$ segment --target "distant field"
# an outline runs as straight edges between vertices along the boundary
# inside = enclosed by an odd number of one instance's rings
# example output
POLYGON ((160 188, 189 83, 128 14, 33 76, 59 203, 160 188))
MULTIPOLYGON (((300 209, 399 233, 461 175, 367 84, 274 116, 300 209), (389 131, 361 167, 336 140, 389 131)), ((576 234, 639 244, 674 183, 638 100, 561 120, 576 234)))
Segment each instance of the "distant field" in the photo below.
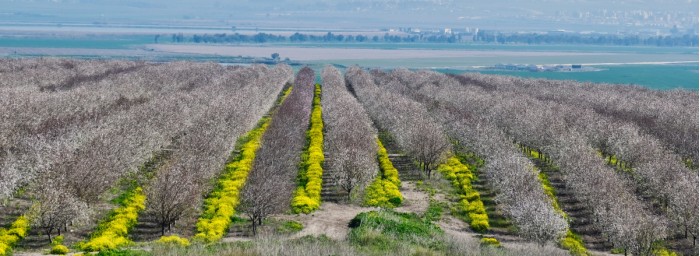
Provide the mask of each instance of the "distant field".
MULTIPOLYGON (((497 74, 533 78, 540 78, 564 80, 572 80, 586 82, 626 84, 633 84, 645 86, 650 88, 663 90, 680 88, 697 91, 700 82, 698 78, 698 65, 676 64, 670 64, 666 65, 627 65, 605 66, 596 66, 605 70, 594 72, 539 72, 517 71, 479 71, 477 72, 488 74, 497 74)), ((465 71, 452 70, 446 69, 438 69, 437 71, 448 73, 464 73, 465 71)))
POLYGON ((374 60, 396 60, 415 59, 471 58, 507 59, 516 58, 526 58, 547 57, 569 59, 574 57, 619 55, 615 53, 591 53, 550 51, 546 52, 528 51, 509 51, 495 50, 491 51, 477 50, 438 50, 416 49, 372 49, 323 47, 317 48, 306 47, 252 46, 231 46, 191 44, 151 44, 147 46, 157 51, 166 52, 210 54, 229 56, 235 56, 239 55, 261 57, 269 56, 273 53, 279 53, 281 57, 301 61, 335 61, 374 60))
POLYGON ((145 44, 154 42, 154 36, 133 35, 135 36, 110 37, 104 38, 106 37, 0 37, 0 47, 45 48, 74 48, 97 49, 126 49, 145 44))
POLYGON ((0 32, 0 55, 15 57, 53 56, 77 58, 108 58, 155 61, 189 60, 222 62, 234 64, 247 60, 237 57, 269 58, 272 53, 279 53, 282 59, 289 58, 293 61, 319 68, 329 64, 346 67, 356 65, 374 68, 389 68, 404 67, 412 69, 431 69, 443 72, 458 73, 473 71, 477 67, 491 66, 502 63, 527 64, 586 64, 604 69, 599 72, 570 73, 501 71, 478 71, 483 73, 511 75, 515 76, 626 84, 637 84, 659 89, 685 88, 698 91, 698 49, 681 47, 675 48, 665 47, 570 45, 500 45, 478 44, 380 43, 296 43, 223 45, 209 44, 170 44, 169 34, 161 34, 160 44, 154 44, 155 38, 154 34, 140 33, 126 34, 131 28, 115 28, 101 33, 73 32, 63 32, 56 34, 31 34, 36 32, 0 32), (695 62, 679 65, 667 65, 649 64, 665 62, 695 62), (647 65, 606 65, 611 64, 634 64, 647 63, 647 65), (116 34, 107 34, 110 30, 116 34))

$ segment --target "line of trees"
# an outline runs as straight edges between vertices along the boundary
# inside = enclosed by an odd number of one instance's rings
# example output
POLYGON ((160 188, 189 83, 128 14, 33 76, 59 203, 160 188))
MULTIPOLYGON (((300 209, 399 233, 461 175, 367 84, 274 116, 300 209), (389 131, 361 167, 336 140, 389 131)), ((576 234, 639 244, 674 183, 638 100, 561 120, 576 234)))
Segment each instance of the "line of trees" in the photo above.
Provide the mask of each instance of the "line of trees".
MULTIPOLYGON (((673 151, 686 153, 686 159, 697 159, 697 146, 687 142, 697 139, 697 134, 682 139, 667 136, 670 130, 683 134, 691 134, 693 130, 697 131, 698 124, 688 120, 697 120, 697 105, 690 105, 697 100, 697 93, 686 91, 674 91, 660 92, 634 87, 585 84, 567 84, 575 82, 561 82, 556 84, 552 81, 540 80, 512 79, 507 77, 475 76, 470 74, 460 78, 466 82, 477 80, 494 85, 494 92, 509 97, 520 95, 523 100, 522 104, 539 110, 523 116, 531 121, 521 120, 522 125, 530 124, 526 129, 518 128, 511 131, 519 137, 533 138, 532 143, 545 140, 552 135, 544 131, 545 127, 532 127, 537 124, 545 122, 550 130, 553 124, 561 125, 560 129, 576 130, 590 147, 605 154, 611 154, 628 164, 629 173, 618 173, 621 179, 628 182, 636 194, 646 199, 646 204, 661 214, 668 223, 669 234, 696 240, 698 229, 697 225, 698 219, 698 182, 697 173, 686 168, 681 157, 673 151), (534 88, 548 86, 549 90, 548 95, 543 95, 534 88), (640 102, 632 102, 619 94, 621 91, 640 102), (617 105, 610 102, 610 98, 619 100, 617 105), (533 95, 539 99, 525 97, 521 95, 533 95), (665 139, 670 143, 663 143, 661 138, 665 139), (563 97, 554 97, 555 93, 563 97), (685 110, 677 106, 686 106, 685 110), (556 124, 551 119, 559 120, 556 124)), ((536 146, 543 147, 544 143, 536 146)))
MULTIPOLYGON (((499 91, 500 83, 485 82, 473 83, 467 80, 463 80, 464 91, 468 91, 478 95, 465 103, 481 110, 471 113, 488 117, 493 124, 516 141, 538 149, 550 156, 553 163, 561 168, 566 186, 571 189, 576 198, 592 211, 594 220, 593 225, 602 231, 603 235, 616 246, 636 255, 650 253, 654 242, 666 238, 668 228, 666 219, 647 209, 644 202, 638 199, 634 192, 634 186, 630 186, 626 178, 616 173, 614 169, 606 165, 602 157, 598 156, 597 149, 588 139, 584 128, 575 121, 582 116, 575 115, 575 109, 560 104, 543 102, 526 95, 499 91)), ((589 122, 595 122, 599 120, 589 120, 589 122)))
POLYGON ((628 35, 594 34, 559 33, 553 34, 523 33, 505 33, 494 31, 481 30, 476 34, 452 33, 448 34, 437 32, 422 33, 418 34, 394 35, 387 33, 381 36, 351 35, 335 34, 331 32, 322 35, 295 33, 289 36, 261 33, 246 35, 237 33, 229 34, 225 33, 215 34, 196 34, 186 37, 183 33, 171 35, 171 42, 180 43, 184 42, 203 43, 283 43, 287 42, 298 43, 310 42, 317 43, 420 43, 458 43, 469 41, 484 43, 507 44, 568 44, 591 45, 614 45, 627 46, 634 45, 672 47, 698 47, 698 35, 666 36, 648 36, 628 35))
POLYGON ((378 126, 388 131, 395 137, 398 144, 406 153, 417 161, 425 175, 430 178, 432 172, 441 162, 445 160, 451 150, 451 144, 443 132, 442 124, 436 122, 421 104, 394 92, 380 89, 368 73, 357 67, 351 67, 346 72, 346 80, 374 121, 378 126))
POLYGON ((323 71, 321 76, 323 83, 323 94, 322 101, 325 130, 324 152, 328 155, 325 164, 325 171, 331 174, 332 182, 328 183, 338 186, 347 193, 348 201, 353 193, 361 194, 364 188, 378 173, 378 166, 376 161, 377 147, 376 143, 377 131, 373 126, 370 118, 360 103, 348 91, 341 73, 335 68, 331 66, 326 66, 323 71))
POLYGON ((257 228, 268 215, 285 211, 289 209, 291 204, 292 194, 296 186, 295 179, 297 175, 302 152, 306 142, 306 133, 309 123, 314 93, 314 87, 315 75, 312 69, 305 67, 298 72, 293 84, 293 88, 290 94, 274 114, 267 130, 264 134, 251 171, 241 194, 241 210, 250 218, 254 234, 257 232, 257 228))
MULTIPOLYGON (((175 211, 197 208, 197 199, 202 197, 203 185, 208 185, 208 179, 221 168, 220 162, 225 161, 236 137, 252 126, 271 104, 281 87, 292 76, 291 68, 285 66, 274 69, 258 66, 248 68, 226 67, 211 63, 207 64, 187 63, 151 64, 126 72, 113 72, 109 70, 137 65, 136 63, 42 59, 4 60, 9 65, 3 66, 0 102, 3 106, 0 111, 5 119, 0 128, 1 154, 0 158, 3 196, 10 196, 20 186, 26 186, 27 195, 37 200, 33 223, 35 227, 53 232, 67 229, 68 225, 75 222, 94 223, 90 218, 102 218, 92 213, 97 209, 105 192, 117 185, 117 181, 141 170, 143 165, 155 153, 165 150, 174 150, 170 162, 155 174, 154 186, 149 189, 152 210, 159 208, 157 202, 175 204, 187 202, 187 207, 177 206, 175 211), (191 181, 176 188, 159 185, 172 180, 191 181), (56 90, 41 90, 47 86, 66 83, 60 81, 75 81, 69 86, 61 86, 56 90), (75 79, 76 75, 85 77, 95 74, 89 79, 75 79), (193 151, 203 150, 201 155, 193 151)), ((167 217, 164 223, 172 224, 172 214, 167 217)))
POLYGON ((556 33, 552 34, 526 33, 505 33, 494 31, 480 30, 477 34, 473 36, 473 40, 479 42, 507 44, 509 43, 528 44, 575 44, 598 45, 615 45, 626 46, 633 45, 656 46, 675 47, 679 46, 690 47, 698 47, 698 35, 666 36, 649 36, 627 35, 599 34, 556 33))
POLYGON ((377 35, 372 36, 360 35, 350 35, 334 34, 330 32, 324 35, 302 34, 297 32, 289 36, 285 36, 265 33, 259 33, 252 35, 245 35, 237 33, 231 34, 222 33, 220 34, 195 34, 191 36, 186 36, 182 34, 172 34, 171 38, 171 42, 182 43, 182 42, 205 43, 282 43, 286 42, 301 43, 305 42, 322 43, 377 43, 381 42, 386 43, 404 43, 419 42, 442 43, 452 43, 461 42, 462 35, 438 33, 434 34, 406 35, 404 36, 385 34, 381 36, 377 35))
POLYGON ((532 163, 522 155, 512 142, 512 140, 488 119, 478 115, 487 107, 471 102, 475 92, 461 90, 457 82, 437 73, 425 72, 414 73, 404 69, 399 69, 389 73, 376 71, 372 73, 375 80, 384 90, 397 92, 420 102, 427 108, 431 116, 443 125, 451 138, 480 156, 485 162, 481 178, 485 178, 493 188, 500 207, 513 222, 521 236, 543 244, 552 241, 558 241, 566 231, 567 223, 553 208, 550 201, 543 191, 532 163))
POLYGON ((283 86, 291 79, 293 72, 289 66, 282 65, 270 70, 264 66, 256 66, 219 76, 218 81, 202 81, 206 83, 214 83, 206 89, 219 93, 209 96, 208 102, 202 102, 203 115, 192 121, 193 125, 180 137, 172 148, 173 152, 165 166, 158 171, 146 191, 148 196, 147 213, 155 216, 161 226, 162 234, 185 214, 190 213, 200 205, 204 194, 212 189, 210 182, 217 176, 229 157, 237 139, 255 126, 256 122, 272 107, 283 86))

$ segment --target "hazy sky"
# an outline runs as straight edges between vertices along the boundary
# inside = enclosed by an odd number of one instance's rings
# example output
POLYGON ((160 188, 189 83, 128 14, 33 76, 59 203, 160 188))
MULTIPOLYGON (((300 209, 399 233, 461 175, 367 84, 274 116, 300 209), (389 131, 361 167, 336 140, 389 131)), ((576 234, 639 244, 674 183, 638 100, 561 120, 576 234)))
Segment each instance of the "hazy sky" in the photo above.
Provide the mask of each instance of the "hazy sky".
POLYGON ((151 24, 228 26, 324 28, 453 27, 475 27, 510 30, 545 30, 549 29, 594 30, 667 29, 675 25, 685 29, 697 27, 698 13, 698 0, 549 0, 535 1, 499 0, 477 1, 439 0, 349 0, 345 1, 325 0, 170 0, 0 0, 2 7, 0 11, 0 23, 34 22, 64 23, 151 24))

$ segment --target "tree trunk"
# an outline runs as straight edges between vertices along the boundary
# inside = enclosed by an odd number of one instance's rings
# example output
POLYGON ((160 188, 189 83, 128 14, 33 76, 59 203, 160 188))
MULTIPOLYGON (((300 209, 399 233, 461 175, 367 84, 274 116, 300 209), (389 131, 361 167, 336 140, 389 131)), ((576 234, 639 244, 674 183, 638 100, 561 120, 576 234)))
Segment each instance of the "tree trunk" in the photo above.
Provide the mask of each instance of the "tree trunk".
POLYGON ((161 224, 161 236, 164 236, 165 234, 165 225, 163 224, 161 224))
POLYGON ((253 219, 252 224, 252 228, 253 236, 255 237, 257 235, 256 228, 257 228, 256 225, 256 221, 257 220, 253 219))
POLYGON ((46 230, 46 235, 47 235, 50 242, 51 243, 52 243, 51 230, 53 229, 49 228, 46 230))

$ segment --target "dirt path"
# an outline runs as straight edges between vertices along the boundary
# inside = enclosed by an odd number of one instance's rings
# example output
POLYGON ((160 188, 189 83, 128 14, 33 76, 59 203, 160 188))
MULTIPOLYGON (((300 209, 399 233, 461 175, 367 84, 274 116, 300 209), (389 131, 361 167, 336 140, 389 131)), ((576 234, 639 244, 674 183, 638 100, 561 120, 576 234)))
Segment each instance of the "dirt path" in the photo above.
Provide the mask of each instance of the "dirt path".
POLYGON ((414 182, 402 182, 400 190, 404 198, 402 205, 394 209, 398 212, 410 212, 419 214, 423 214, 427 209, 429 205, 429 196, 426 192, 418 190, 414 182))
MULTIPOLYGON (((339 204, 328 202, 324 202, 318 211, 308 215, 293 215, 279 216, 280 219, 287 219, 301 222, 304 226, 303 230, 293 235, 291 238, 296 238, 311 235, 315 236, 324 235, 336 240, 342 240, 346 239, 349 229, 348 224, 354 217, 360 213, 378 209, 370 207, 363 207, 355 205, 339 204)), ((429 202, 427 193, 418 190, 413 182, 402 182, 401 192, 404 197, 404 203, 395 209, 397 212, 411 212, 421 214, 427 210, 429 202)))
POLYGON ((304 215, 288 216, 288 218, 302 223, 304 227, 301 231, 293 235, 292 238, 302 237, 308 235, 318 236, 322 234, 336 240, 344 240, 347 236, 349 229, 348 224, 354 217, 360 213, 375 210, 375 208, 357 206, 353 205, 339 204, 329 202, 325 202, 321 205, 320 209, 313 213, 308 215, 304 215))

